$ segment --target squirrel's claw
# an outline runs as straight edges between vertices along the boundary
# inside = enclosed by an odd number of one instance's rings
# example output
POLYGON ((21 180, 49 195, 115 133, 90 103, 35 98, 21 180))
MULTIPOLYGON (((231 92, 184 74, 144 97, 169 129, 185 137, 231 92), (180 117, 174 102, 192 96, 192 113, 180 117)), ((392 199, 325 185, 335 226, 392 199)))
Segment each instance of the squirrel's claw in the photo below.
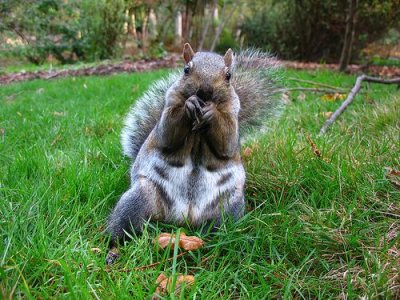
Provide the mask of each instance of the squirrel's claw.
POLYGON ((193 95, 186 100, 185 104, 185 108, 187 116, 191 119, 198 123, 201 121, 201 117, 203 113, 202 108, 205 104, 198 96, 194 95, 193 95))
POLYGON ((112 248, 108 253, 106 257, 106 265, 110 265, 115 263, 117 261, 120 256, 120 254, 117 248, 112 248))
POLYGON ((215 104, 213 103, 207 103, 202 109, 201 119, 196 121, 192 129, 193 131, 198 130, 202 128, 209 123, 210 123, 214 116, 215 104))

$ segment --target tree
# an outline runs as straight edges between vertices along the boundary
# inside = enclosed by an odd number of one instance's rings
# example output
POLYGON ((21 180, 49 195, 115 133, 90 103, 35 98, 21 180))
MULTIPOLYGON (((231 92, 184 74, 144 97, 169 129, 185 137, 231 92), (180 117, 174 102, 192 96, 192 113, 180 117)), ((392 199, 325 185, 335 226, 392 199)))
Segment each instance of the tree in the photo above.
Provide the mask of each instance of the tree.
POLYGON ((353 45, 356 27, 357 14, 358 8, 358 0, 349 0, 350 4, 349 5, 349 11, 347 15, 346 22, 346 26, 343 46, 342 51, 340 58, 339 65, 339 70, 343 72, 346 70, 351 58, 351 56, 353 45))

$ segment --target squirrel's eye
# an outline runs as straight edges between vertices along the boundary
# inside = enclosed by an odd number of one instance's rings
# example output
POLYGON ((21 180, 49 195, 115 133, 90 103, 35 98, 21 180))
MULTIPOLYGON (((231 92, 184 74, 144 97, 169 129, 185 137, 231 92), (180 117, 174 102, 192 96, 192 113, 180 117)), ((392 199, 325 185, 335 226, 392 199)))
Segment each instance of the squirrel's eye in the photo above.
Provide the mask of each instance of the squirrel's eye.
POLYGON ((187 64, 184 68, 184 72, 185 74, 189 74, 190 68, 187 64))
POLYGON ((231 78, 231 74, 232 73, 228 72, 226 74, 226 80, 230 80, 231 78))

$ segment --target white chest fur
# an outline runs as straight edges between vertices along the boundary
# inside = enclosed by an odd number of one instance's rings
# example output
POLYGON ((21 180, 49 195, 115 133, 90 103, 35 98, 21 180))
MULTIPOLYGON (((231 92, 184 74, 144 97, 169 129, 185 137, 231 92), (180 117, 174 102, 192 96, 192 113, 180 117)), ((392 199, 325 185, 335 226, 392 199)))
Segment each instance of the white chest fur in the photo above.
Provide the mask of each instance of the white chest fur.
POLYGON ((189 157, 182 167, 173 167, 167 164, 166 162, 155 155, 151 155, 151 157, 146 157, 146 162, 142 162, 139 175, 147 177, 162 188, 166 195, 174 203, 165 217, 169 221, 181 223, 185 221, 188 217, 189 213, 194 220, 199 219, 209 205, 222 194, 234 190, 236 187, 244 184, 245 174, 243 167, 239 162, 239 164, 229 163, 223 168, 217 170, 209 171, 203 166, 194 166, 189 157), (167 176, 161 176, 157 169, 166 170, 167 176))

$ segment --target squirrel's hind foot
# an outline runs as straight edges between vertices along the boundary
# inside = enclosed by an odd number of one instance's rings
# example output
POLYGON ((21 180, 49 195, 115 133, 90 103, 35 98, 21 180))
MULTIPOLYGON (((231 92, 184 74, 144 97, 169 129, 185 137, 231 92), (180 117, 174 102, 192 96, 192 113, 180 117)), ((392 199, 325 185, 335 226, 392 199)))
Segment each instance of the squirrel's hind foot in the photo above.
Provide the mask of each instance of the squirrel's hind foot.
POLYGON ((120 253, 118 249, 116 247, 112 247, 114 248, 110 249, 106 257, 106 265, 110 265, 115 263, 118 259, 120 257, 120 253))

